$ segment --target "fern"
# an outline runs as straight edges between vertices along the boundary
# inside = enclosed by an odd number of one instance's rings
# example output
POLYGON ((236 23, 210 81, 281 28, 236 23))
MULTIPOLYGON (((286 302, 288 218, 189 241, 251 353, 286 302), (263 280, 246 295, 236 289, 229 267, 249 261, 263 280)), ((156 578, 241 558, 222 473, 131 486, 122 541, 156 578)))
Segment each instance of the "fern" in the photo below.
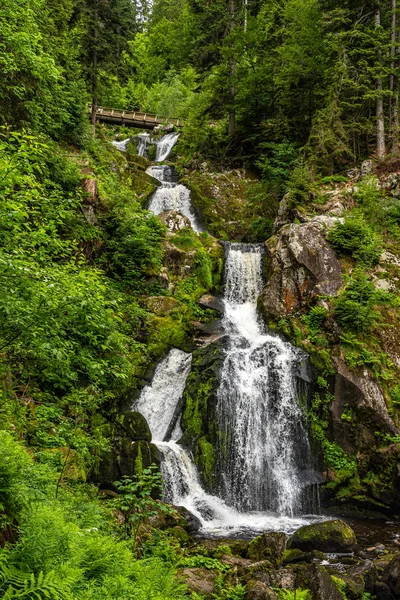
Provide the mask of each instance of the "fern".
POLYGON ((36 577, 34 573, 26 573, 7 563, 9 556, 8 550, 0 552, 0 595, 6 600, 12 600, 24 598, 26 600, 43 600, 44 598, 48 600, 72 600, 72 596, 69 589, 68 581, 65 581, 62 586, 55 573, 51 572, 45 575, 41 571, 36 577))

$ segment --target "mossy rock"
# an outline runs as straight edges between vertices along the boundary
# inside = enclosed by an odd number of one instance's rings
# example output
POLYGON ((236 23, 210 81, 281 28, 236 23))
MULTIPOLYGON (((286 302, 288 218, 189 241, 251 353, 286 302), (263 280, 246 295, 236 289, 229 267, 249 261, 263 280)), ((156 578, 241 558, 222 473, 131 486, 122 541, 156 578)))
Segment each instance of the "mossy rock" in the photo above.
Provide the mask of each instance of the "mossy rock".
POLYGON ((274 532, 270 532, 257 537, 249 544, 248 551, 248 557, 253 560, 259 561, 268 559, 277 566, 281 564, 283 554, 285 550, 286 542, 286 537, 284 533, 274 532))
POLYGON ((354 551, 357 544, 357 540, 354 531, 344 521, 338 520, 323 522, 302 527, 291 536, 287 543, 287 548, 291 549, 295 548, 307 552, 314 550, 318 550, 322 552, 349 553, 354 551))
POLYGON ((133 412, 127 412, 122 414, 117 417, 117 422, 129 439, 133 441, 144 441, 151 442, 152 438, 151 432, 148 424, 144 416, 137 412, 131 411, 133 412))
POLYGON ((193 543, 193 539, 187 532, 183 527, 177 525, 177 526, 171 528, 167 530, 174 538, 178 540, 179 544, 182 546, 187 546, 192 544, 193 543))
POLYGON ((285 564, 294 564, 302 562, 311 562, 311 553, 304 552, 296 548, 292 548, 294 549, 285 550, 282 557, 282 562, 285 566, 285 564))
POLYGON ((254 580, 252 580, 247 583, 246 588, 246 600, 278 600, 275 592, 264 583, 254 580))
POLYGON ((213 491, 216 486, 216 475, 217 469, 215 448, 219 447, 221 435, 218 428, 218 421, 216 410, 218 400, 217 395, 220 378, 220 373, 225 357, 222 340, 213 343, 194 352, 191 372, 188 377, 183 398, 183 407, 182 428, 184 433, 182 443, 191 448, 202 479, 208 490, 213 491))
POLYGON ((174 298, 169 296, 152 296, 144 299, 144 304, 147 309, 158 316, 164 316, 173 312, 180 306, 180 302, 174 298))

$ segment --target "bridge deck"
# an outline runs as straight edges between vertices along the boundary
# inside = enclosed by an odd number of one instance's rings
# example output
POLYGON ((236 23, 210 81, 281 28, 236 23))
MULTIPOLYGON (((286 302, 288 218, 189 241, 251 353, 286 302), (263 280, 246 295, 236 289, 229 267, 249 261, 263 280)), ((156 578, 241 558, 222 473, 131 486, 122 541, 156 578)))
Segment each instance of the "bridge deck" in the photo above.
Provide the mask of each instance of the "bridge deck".
MULTIPOLYGON (((96 120, 99 122, 123 125, 126 126, 139 128, 152 129, 158 125, 170 124, 179 127, 183 126, 182 120, 174 118, 166 118, 158 115, 136 111, 129 111, 117 109, 98 107, 96 114, 96 120)), ((88 111, 91 115, 92 105, 88 105, 88 111)))

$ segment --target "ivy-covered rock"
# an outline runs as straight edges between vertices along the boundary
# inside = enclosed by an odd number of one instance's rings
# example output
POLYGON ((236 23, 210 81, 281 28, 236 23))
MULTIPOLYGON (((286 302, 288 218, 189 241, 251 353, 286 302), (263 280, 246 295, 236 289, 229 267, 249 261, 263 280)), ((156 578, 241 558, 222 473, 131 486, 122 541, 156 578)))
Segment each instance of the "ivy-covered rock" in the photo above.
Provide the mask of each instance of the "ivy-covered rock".
POLYGON ((295 548, 307 552, 314 550, 319 550, 323 552, 328 552, 345 553, 354 551, 357 544, 357 540, 354 531, 344 521, 338 520, 334 520, 315 524, 303 526, 290 537, 287 543, 287 548, 291 549, 295 548))

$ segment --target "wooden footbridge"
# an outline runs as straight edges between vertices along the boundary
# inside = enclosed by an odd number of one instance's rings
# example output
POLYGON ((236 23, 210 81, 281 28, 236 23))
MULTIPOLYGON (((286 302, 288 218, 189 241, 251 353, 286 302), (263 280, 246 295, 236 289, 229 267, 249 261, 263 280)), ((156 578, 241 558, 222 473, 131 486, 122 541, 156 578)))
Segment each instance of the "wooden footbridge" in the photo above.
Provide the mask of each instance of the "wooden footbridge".
MULTIPOLYGON (((152 129, 158 125, 173 125, 177 127, 183 127, 183 121, 175 118, 168 118, 153 114, 137 111, 129 111, 118 109, 99 107, 97 107, 96 116, 96 121, 103 123, 123 125, 124 126, 138 128, 152 129)), ((92 114, 92 105, 88 104, 88 113, 92 114)))

